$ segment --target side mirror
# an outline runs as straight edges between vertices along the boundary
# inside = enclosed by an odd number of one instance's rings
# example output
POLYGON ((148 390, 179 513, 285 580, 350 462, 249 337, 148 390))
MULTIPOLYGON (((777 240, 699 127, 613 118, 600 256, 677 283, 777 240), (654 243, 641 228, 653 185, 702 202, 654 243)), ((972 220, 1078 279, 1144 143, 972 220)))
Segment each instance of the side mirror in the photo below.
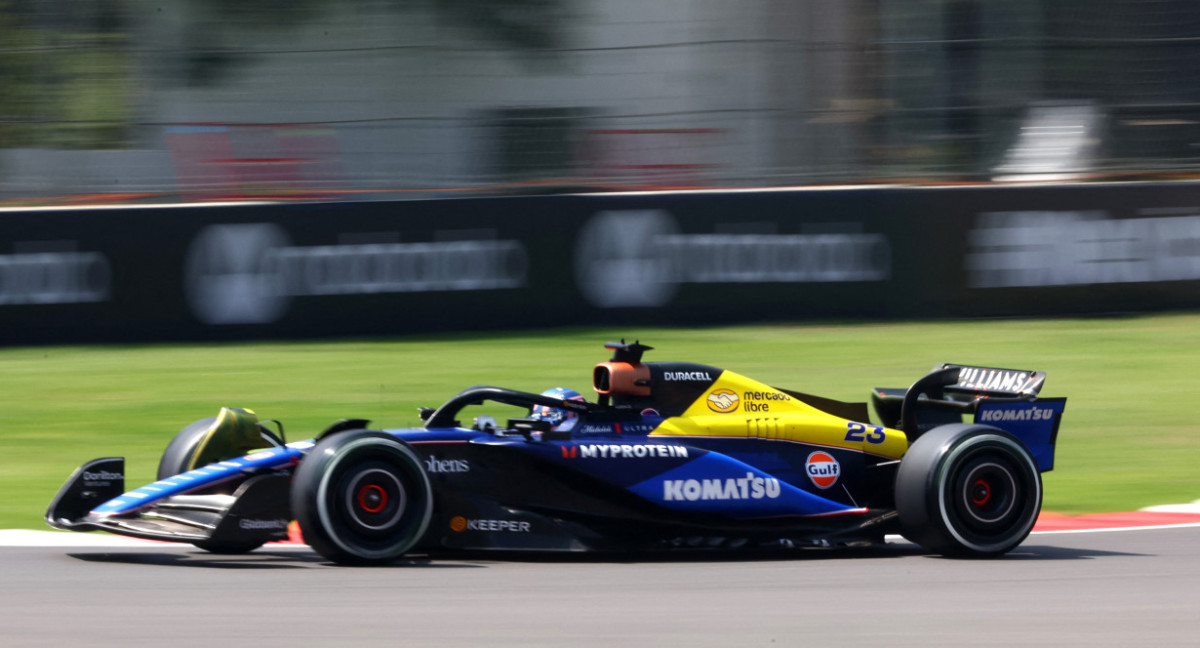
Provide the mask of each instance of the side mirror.
POLYGON ((481 415, 474 418, 473 425, 473 429, 482 432, 494 434, 498 426, 497 422, 494 417, 487 415, 481 415))

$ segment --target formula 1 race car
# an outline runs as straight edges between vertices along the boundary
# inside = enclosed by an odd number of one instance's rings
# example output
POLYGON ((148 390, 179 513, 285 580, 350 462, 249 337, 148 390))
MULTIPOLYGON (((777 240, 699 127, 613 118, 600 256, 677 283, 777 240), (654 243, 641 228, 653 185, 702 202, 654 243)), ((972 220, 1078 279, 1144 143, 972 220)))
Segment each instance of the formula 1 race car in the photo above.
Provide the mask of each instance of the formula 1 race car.
POLYGON ((620 342, 606 345, 614 354, 592 371, 597 402, 483 386, 465 390, 437 408, 423 408, 421 429, 370 430, 366 420, 340 420, 312 440, 288 443, 250 411, 231 408, 182 429, 162 454, 157 481, 124 493, 124 458, 96 459, 77 469, 48 508, 46 518, 51 527, 79 531, 102 530, 135 537, 188 543, 218 553, 241 553, 288 536, 289 523, 296 519, 305 542, 327 559, 342 564, 382 564, 408 554, 461 550, 616 551, 860 546, 883 542, 884 534, 898 533, 933 552, 956 556, 996 556, 1021 544, 1040 513, 1043 472, 1052 469, 1056 437, 1066 398, 1038 398, 1045 373, 942 364, 907 389, 874 389, 872 400, 880 424, 871 424, 866 403, 847 403, 770 386, 717 367, 686 363, 641 361, 647 345, 620 342), (476 415, 470 428, 459 420, 472 407, 515 410, 503 426, 490 414, 476 415))

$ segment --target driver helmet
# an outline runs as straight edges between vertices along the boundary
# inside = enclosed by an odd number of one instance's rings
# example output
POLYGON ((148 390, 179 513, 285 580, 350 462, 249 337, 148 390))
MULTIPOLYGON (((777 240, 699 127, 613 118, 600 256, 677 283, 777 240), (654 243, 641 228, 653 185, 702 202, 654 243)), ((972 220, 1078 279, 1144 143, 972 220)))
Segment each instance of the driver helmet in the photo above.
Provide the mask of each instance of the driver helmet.
MULTIPOLYGON (((577 413, 562 409, 541 405, 537 405, 532 410, 530 416, 531 418, 550 422, 552 427, 557 427, 569 420, 578 417, 577 413)), ((585 400, 581 394, 569 388, 558 387, 544 391, 541 395, 557 398, 564 400, 581 401, 585 400)))

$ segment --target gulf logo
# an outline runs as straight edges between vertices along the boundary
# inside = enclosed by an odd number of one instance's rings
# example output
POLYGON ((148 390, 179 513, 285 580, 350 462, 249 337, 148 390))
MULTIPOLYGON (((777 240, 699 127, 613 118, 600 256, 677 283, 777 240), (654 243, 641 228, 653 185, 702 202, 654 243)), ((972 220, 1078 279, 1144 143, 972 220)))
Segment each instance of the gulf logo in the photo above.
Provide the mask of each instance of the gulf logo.
POLYGON ((713 411, 720 413, 730 413, 737 410, 739 403, 739 398, 736 392, 729 389, 724 388, 717 389, 707 395, 707 405, 713 411))
POLYGON ((840 464, 834 457, 825 452, 818 451, 810 454, 806 461, 806 472, 814 485, 821 489, 827 489, 836 484, 840 475, 840 464))

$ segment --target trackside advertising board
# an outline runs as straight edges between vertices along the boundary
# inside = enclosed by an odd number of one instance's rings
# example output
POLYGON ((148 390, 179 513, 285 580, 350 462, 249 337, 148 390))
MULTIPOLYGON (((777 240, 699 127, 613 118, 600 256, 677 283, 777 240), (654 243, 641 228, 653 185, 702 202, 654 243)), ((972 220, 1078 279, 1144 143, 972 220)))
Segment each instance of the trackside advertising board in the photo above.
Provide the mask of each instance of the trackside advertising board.
POLYGON ((905 188, 555 196, 377 202, 0 211, 0 344, 173 340, 299 338, 590 324, 700 324, 840 317, 863 318, 1071 314, 1200 307, 1200 184, 1180 183, 1053 187, 905 188))

